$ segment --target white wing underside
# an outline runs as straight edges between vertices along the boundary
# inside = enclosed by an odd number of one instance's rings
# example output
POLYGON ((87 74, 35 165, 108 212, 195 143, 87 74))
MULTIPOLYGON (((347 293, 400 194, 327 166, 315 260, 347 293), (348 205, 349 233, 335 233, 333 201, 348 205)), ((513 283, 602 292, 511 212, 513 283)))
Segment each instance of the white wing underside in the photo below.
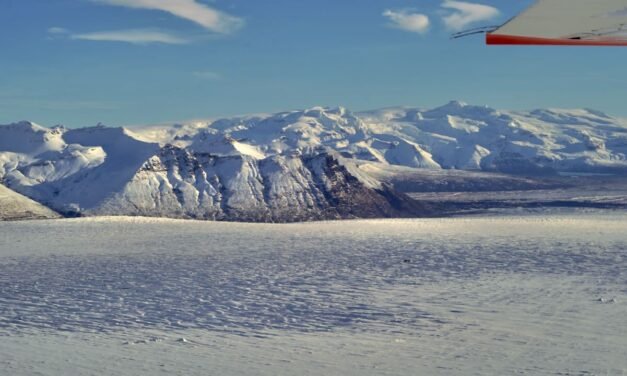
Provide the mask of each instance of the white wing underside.
POLYGON ((614 38, 627 39, 627 0, 539 0, 531 7, 496 30, 491 34, 538 38, 563 39, 587 39, 614 38))

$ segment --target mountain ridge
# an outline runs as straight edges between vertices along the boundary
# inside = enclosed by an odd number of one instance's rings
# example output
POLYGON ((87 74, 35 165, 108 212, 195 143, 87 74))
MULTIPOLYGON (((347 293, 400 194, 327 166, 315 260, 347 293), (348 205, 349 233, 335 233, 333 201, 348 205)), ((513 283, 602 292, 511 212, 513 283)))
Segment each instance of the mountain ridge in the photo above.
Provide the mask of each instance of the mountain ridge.
POLYGON ((454 101, 433 109, 399 107, 354 113, 343 107, 331 108, 319 107, 303 110, 220 119, 209 122, 131 128, 98 126, 85 128, 69 129, 59 126, 48 128, 27 121, 0 127, 0 181, 9 188, 66 215, 147 215, 222 220, 268 221, 292 221, 362 217, 433 215, 433 209, 416 203, 367 171, 363 164, 377 164, 378 169, 395 166, 421 170, 454 170, 537 176, 548 176, 563 173, 627 173, 627 122, 593 110, 564 110, 548 109, 525 112, 506 111, 454 101))

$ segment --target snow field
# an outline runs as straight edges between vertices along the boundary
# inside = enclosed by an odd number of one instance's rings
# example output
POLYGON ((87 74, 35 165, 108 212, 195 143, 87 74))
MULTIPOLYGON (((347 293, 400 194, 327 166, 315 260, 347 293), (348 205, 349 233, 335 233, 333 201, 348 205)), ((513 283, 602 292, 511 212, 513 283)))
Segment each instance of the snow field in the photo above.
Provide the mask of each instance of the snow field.
POLYGON ((6 223, 0 225, 0 374, 23 375, 104 374, 261 375, 290 374, 371 375, 601 374, 618 375, 627 373, 624 351, 627 346, 626 286, 627 215, 616 213, 517 217, 329 222, 283 225, 261 225, 130 218, 102 218, 6 223))

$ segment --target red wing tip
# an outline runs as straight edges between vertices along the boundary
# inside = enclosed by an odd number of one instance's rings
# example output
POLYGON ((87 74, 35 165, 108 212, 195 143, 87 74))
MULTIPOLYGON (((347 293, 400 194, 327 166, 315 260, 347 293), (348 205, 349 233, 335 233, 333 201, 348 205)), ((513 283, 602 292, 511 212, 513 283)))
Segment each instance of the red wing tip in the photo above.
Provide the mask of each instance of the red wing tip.
POLYGON ((627 46, 627 40, 623 39, 599 39, 593 40, 589 39, 585 40, 577 39, 553 38, 530 37, 488 33, 486 36, 486 45, 515 45, 558 46, 627 46))

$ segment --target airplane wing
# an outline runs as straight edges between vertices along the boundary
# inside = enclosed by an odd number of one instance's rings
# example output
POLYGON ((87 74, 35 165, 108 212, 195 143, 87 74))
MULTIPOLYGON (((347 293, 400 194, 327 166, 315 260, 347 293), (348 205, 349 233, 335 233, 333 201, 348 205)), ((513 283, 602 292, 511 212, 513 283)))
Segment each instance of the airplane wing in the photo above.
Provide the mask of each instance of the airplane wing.
POLYGON ((533 6, 503 25, 486 34, 486 43, 492 45, 572 45, 627 46, 627 0, 538 0, 533 6))

